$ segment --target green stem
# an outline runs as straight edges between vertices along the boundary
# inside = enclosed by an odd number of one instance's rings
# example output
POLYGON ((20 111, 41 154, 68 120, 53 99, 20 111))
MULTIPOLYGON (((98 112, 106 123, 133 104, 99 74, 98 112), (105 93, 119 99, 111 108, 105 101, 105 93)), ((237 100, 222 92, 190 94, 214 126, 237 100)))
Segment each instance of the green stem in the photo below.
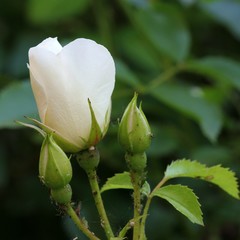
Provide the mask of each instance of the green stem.
POLYGON ((73 209, 70 203, 66 205, 66 212, 71 218, 78 228, 91 240, 100 240, 99 238, 94 235, 95 234, 91 232, 84 223, 78 216, 74 210, 73 209))
POLYGON ((180 65, 173 66, 169 68, 163 72, 157 77, 155 79, 151 80, 150 84, 142 90, 142 93, 146 93, 145 94, 150 92, 154 89, 155 89, 162 84, 167 81, 174 77, 175 75, 184 69, 184 65, 182 64, 178 64, 180 65))
POLYGON ((97 175, 96 170, 88 170, 87 173, 89 181, 92 191, 93 196, 101 221, 101 225, 104 229, 105 232, 108 239, 110 239, 114 237, 114 235, 109 222, 105 209, 103 203, 99 187, 98 183, 98 179, 97 175))
POLYGON ((140 229, 140 236, 139 240, 146 240, 147 238, 146 239, 145 228, 146 221, 148 214, 149 209, 151 202, 151 201, 154 195, 153 195, 155 191, 161 187, 161 186, 165 184, 168 179, 167 178, 163 178, 157 185, 149 195, 146 202, 143 212, 141 224, 140 229))
POLYGON ((108 240, 114 237, 114 235, 109 222, 103 203, 98 183, 98 179, 96 171, 98 165, 100 160, 100 156, 98 150, 94 147, 90 147, 89 149, 85 150, 82 151, 76 154, 76 157, 79 164, 81 168, 83 168, 87 175, 91 188, 93 197, 100 217, 101 222, 101 226, 105 229, 104 230, 108 240))
POLYGON ((134 192, 133 191, 134 205, 134 219, 133 236, 133 240, 138 240, 140 236, 140 223, 141 207, 142 209, 141 202, 141 191, 140 193, 142 182, 142 177, 137 173, 133 171, 130 171, 132 184, 133 184, 134 192))

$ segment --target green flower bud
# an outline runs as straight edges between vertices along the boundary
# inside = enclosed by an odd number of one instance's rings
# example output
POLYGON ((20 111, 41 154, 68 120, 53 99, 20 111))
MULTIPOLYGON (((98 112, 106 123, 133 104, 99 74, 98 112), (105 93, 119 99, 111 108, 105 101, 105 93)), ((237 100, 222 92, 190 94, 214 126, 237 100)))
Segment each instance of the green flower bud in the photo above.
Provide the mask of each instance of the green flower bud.
POLYGON ((63 151, 56 143, 53 139, 52 135, 46 135, 42 145, 40 154, 39 171, 39 175, 42 182, 48 187, 52 189, 58 189, 62 188, 67 185, 70 181, 72 177, 72 169, 70 161, 66 155, 63 151))
POLYGON ((81 168, 83 168, 86 172, 91 171, 96 169, 99 163, 100 159, 100 157, 98 149, 94 147, 92 147, 87 150, 84 150, 76 154, 76 158, 81 168))
POLYGON ((72 190, 70 185, 68 184, 62 188, 58 189, 51 189, 51 196, 53 200, 59 204, 67 204, 71 202, 72 194, 72 190))
POLYGON ((136 92, 133 98, 127 107, 124 113, 119 126, 118 137, 119 142, 125 150, 126 151, 132 153, 143 153, 149 146, 151 142, 151 136, 152 136, 150 127, 146 118, 141 108, 141 104, 139 108, 137 106, 137 96, 136 92))
POLYGON ((145 151, 144 153, 140 153, 136 154, 126 153, 125 158, 129 168, 130 169, 135 172, 142 173, 146 167, 147 165, 147 159, 145 151))

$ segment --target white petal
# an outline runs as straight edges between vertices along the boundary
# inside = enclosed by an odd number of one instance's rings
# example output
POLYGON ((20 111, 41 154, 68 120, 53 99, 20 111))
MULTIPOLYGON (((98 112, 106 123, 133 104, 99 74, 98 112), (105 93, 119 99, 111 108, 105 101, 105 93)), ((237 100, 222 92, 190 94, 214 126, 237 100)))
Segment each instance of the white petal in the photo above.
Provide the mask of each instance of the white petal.
POLYGON ((67 121, 68 115, 67 109, 69 108, 69 97, 66 91, 66 85, 68 85, 68 77, 65 70, 62 66, 59 57, 52 52, 45 48, 36 46, 38 47, 31 48, 29 52, 29 67, 31 74, 31 80, 33 88, 34 93, 38 107, 40 116, 42 123, 60 132, 64 137, 72 142, 72 138, 68 132, 67 126, 71 126, 72 125, 71 121, 67 121), (43 93, 45 94, 39 94, 40 90, 43 93))
POLYGON ((60 43, 58 42, 57 38, 48 38, 46 39, 36 46, 36 47, 41 48, 43 48, 49 51, 54 53, 55 54, 59 53, 62 49, 62 47, 60 43))
MULTIPOLYGON (((64 63, 64 67, 68 70, 71 77, 72 88, 71 90, 76 98, 76 103, 84 103, 84 106, 80 106, 79 104, 74 105, 73 108, 78 106, 84 109, 85 113, 84 112, 85 117, 88 115, 87 123, 81 128, 89 128, 90 126, 88 119, 90 119, 90 114, 88 108, 86 111, 87 101, 88 97, 91 102, 96 118, 99 124, 102 129, 104 128, 105 116, 110 103, 111 95, 114 87, 115 79, 115 66, 111 55, 108 50, 104 47, 91 40, 85 39, 78 39, 65 46, 60 54, 62 58, 64 63)), ((76 112, 74 108, 72 112, 76 112)))
POLYGON ((36 80, 33 76, 30 69, 30 75, 31 85, 34 95, 37 104, 39 115, 41 120, 45 118, 46 111, 47 109, 47 97, 44 88, 45 87, 41 85, 41 82, 36 81, 36 80))

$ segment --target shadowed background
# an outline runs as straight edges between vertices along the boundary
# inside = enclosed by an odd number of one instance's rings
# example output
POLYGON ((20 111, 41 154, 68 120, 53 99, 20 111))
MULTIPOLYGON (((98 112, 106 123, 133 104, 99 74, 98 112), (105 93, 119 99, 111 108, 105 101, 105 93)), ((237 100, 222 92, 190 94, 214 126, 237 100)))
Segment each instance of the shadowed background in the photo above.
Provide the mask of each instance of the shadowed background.
MULTIPOLYGON (((50 200, 48 191, 38 180, 38 159, 42 139, 36 132, 17 126, 14 120, 23 120, 25 116, 37 117, 37 111, 29 83, 29 78, 27 66, 29 49, 48 37, 57 37, 63 45, 79 37, 93 39, 107 47, 114 57, 117 69, 116 84, 113 96, 112 120, 107 135, 99 146, 102 160, 99 169, 99 181, 101 185, 115 173, 125 171, 124 153, 117 142, 118 121, 135 90, 139 95, 143 109, 150 123, 154 137, 148 153, 148 179, 151 186, 156 185, 163 175, 165 167, 173 160, 184 158, 194 159, 208 165, 220 164, 233 170, 240 177, 240 23, 240 1, 234 0, 217 1, 191 0, 168 1, 124 0, 113 1, 107 0, 92 1, 88 0, 24 0, 20 1, 2 0, 0 4, 0 214, 0 238, 5 240, 12 239, 36 240, 85 238, 77 232, 73 224, 50 200)), ((147 233, 150 240, 169 239, 179 239, 236 240, 240 238, 240 212, 239 201, 232 198, 215 186, 197 180, 181 179, 174 182, 186 184, 194 189, 202 205, 205 227, 192 224, 186 218, 176 211, 164 200, 154 199, 147 223, 147 233)), ((74 193, 73 200, 87 220, 90 228, 100 236, 104 236, 95 210, 85 174, 72 158, 74 173, 72 184, 74 193)), ((114 190, 102 194, 115 232, 119 231, 132 216, 131 190, 114 190)))

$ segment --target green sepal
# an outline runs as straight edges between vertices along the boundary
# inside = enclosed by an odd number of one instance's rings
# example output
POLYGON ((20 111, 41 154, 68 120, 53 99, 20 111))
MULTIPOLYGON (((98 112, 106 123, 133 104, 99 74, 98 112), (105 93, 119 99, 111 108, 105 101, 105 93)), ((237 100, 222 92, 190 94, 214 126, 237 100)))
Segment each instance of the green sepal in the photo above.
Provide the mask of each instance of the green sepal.
POLYGON ((61 204, 67 204, 71 202, 72 194, 72 190, 70 185, 68 184, 62 188, 58 189, 51 189, 51 197, 56 203, 61 204))
POLYGON ((96 119, 95 114, 92 107, 90 100, 88 98, 88 102, 91 114, 91 129, 90 134, 86 143, 87 147, 96 146, 97 143, 102 139, 103 135, 100 127, 96 119))
POLYGON ((111 102, 109 106, 109 107, 105 115, 104 121, 105 119, 104 123, 104 127, 102 132, 102 136, 103 138, 108 130, 110 120, 111 110, 111 106, 112 108, 111 104, 111 102))
POLYGON ((41 128, 45 133, 50 134, 51 134, 58 145, 66 152, 74 153, 79 151, 79 147, 71 142, 65 138, 59 133, 55 130, 51 128, 37 120, 32 118, 27 117, 29 120, 34 122, 37 126, 41 127, 41 128))
POLYGON ((45 132, 40 128, 35 125, 30 124, 19 121, 15 121, 16 123, 21 125, 35 130, 39 133, 45 138, 47 134, 45 133, 47 132, 45 132))

